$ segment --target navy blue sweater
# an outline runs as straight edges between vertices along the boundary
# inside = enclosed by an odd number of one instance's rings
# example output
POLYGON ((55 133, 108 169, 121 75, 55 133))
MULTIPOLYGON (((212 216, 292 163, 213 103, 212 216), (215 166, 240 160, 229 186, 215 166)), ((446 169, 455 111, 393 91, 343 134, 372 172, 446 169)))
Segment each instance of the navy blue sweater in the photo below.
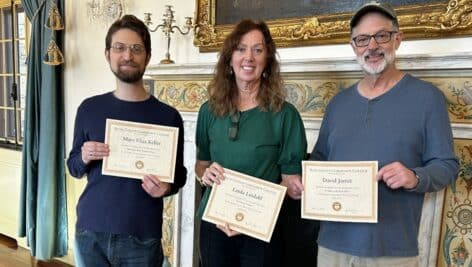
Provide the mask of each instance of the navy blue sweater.
POLYGON ((171 194, 176 193, 185 184, 187 171, 183 164, 183 153, 184 137, 183 122, 181 116, 175 109, 159 101, 153 96, 144 101, 130 102, 117 99, 112 92, 85 99, 78 109, 75 124, 73 146, 67 161, 68 168, 71 175, 80 178, 87 174, 87 185, 77 204, 77 229, 83 229, 106 233, 134 235, 140 237, 148 237, 161 238, 163 202, 162 198, 153 198, 144 191, 141 186, 142 180, 115 177, 101 174, 102 161, 93 161, 87 165, 81 160, 81 148, 83 143, 87 141, 104 142, 106 118, 170 126, 179 128, 178 144, 175 171, 175 180, 171 188, 171 194))

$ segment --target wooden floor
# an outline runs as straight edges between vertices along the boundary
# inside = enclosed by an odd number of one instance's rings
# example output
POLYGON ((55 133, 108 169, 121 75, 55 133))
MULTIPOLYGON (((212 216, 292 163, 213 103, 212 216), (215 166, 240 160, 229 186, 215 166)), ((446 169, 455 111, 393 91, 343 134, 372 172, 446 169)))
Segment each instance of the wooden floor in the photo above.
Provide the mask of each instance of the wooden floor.
POLYGON ((0 234, 0 267, 71 267, 71 265, 55 260, 47 262, 43 261, 38 261, 33 257, 30 254, 29 250, 18 246, 16 240, 8 237, 4 235, 0 234))

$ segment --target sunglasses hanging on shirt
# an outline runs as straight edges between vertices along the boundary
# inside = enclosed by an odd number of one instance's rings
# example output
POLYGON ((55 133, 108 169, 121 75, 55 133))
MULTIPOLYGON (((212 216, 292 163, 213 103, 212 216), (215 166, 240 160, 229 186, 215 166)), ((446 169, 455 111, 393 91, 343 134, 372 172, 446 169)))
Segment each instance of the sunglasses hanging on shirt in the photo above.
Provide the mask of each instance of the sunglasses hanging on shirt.
POLYGON ((235 141, 237 138, 238 131, 239 129, 239 125, 241 113, 238 111, 237 111, 231 115, 230 118, 230 126, 228 130, 228 136, 230 140, 235 141))

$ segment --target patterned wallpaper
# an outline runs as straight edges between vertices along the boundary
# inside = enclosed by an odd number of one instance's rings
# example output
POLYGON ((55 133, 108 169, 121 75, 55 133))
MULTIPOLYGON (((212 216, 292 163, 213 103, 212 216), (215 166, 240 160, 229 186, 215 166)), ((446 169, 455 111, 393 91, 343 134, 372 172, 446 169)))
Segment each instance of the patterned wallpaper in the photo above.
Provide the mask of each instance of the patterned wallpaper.
POLYGON ((456 139, 454 142, 456 153, 460 161, 461 166, 459 174, 455 183, 448 187, 446 189, 441 228, 440 243, 440 247, 438 253, 438 267, 449 267, 472 266, 472 257, 471 253, 472 249, 472 210, 471 201, 472 199, 470 194, 472 189, 472 140, 468 139, 456 139))
POLYGON ((443 91, 447 99, 448 105, 449 115, 451 122, 458 123, 472 123, 472 77, 455 77, 453 78, 449 77, 447 78, 439 78, 429 79, 430 83, 431 82, 443 91))
MULTIPOLYGON (((296 106, 300 113, 305 117, 322 117, 327 104, 332 97, 339 91, 350 86, 356 82, 359 78, 339 78, 307 79, 291 79, 288 77, 285 81, 287 92, 287 100, 296 106)), ((207 97, 206 85, 209 79, 200 79, 198 80, 146 80, 146 85, 148 89, 162 101, 171 105, 182 111, 198 112, 200 105, 206 101, 207 97)), ((432 78, 428 77, 423 79, 432 83, 438 87, 445 95, 447 99, 450 119, 454 123, 472 123, 472 77, 444 77, 432 78)))

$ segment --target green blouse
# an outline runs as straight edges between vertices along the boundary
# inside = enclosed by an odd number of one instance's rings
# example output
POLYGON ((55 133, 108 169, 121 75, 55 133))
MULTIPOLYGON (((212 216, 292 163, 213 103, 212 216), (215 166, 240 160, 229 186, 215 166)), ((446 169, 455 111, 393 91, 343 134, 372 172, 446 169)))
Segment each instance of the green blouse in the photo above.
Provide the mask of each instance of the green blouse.
MULTIPOLYGON (((240 113, 239 125, 236 140, 231 140, 228 134, 231 123, 231 116, 218 117, 210 111, 208 101, 201 106, 198 116, 196 134, 197 160, 216 162, 223 167, 276 183, 281 183, 281 174, 301 174, 301 162, 305 156, 307 146, 304 125, 298 112, 292 104, 285 102, 279 112, 262 111, 257 107, 240 113)), ((206 190, 197 213, 201 218, 211 190, 206 190)))

